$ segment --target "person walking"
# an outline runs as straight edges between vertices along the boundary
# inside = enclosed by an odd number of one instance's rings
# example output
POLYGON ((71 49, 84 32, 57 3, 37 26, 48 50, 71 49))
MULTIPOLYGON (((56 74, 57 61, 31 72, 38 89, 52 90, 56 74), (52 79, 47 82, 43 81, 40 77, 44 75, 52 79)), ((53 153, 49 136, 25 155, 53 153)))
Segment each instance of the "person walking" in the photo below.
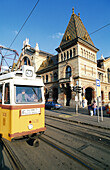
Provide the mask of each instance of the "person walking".
POLYGON ((83 95, 82 104, 83 109, 84 108, 85 98, 83 95))
POLYGON ((92 106, 94 115, 96 115, 96 111, 97 105, 96 107, 96 102, 95 99, 92 106))

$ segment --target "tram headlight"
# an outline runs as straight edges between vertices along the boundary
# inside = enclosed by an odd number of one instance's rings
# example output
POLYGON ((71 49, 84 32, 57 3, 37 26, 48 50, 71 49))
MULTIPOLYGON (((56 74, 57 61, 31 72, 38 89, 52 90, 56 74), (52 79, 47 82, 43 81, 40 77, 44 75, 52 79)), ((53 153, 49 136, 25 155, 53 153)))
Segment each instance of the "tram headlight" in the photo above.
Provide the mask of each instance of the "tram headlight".
POLYGON ((29 123, 28 128, 30 131, 33 127, 33 125, 31 124, 30 125, 29 123))

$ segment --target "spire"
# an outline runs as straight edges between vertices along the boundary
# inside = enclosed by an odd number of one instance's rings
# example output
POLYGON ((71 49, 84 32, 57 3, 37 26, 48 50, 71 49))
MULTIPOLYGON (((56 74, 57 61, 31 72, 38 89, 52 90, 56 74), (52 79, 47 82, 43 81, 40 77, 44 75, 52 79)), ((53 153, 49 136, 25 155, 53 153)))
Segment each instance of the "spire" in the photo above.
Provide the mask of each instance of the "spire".
POLYGON ((72 9, 72 14, 74 14, 74 6, 72 9))
POLYGON ((80 13, 78 13, 79 19, 80 17, 80 13))
POLYGON ((74 12, 74 8, 72 8, 72 14, 69 22, 65 32, 63 36, 62 40, 60 44, 60 46, 67 44, 68 42, 73 40, 79 38, 85 41, 91 45, 94 46, 94 45, 84 25, 82 21, 81 22, 80 13, 78 13, 78 17, 74 12))

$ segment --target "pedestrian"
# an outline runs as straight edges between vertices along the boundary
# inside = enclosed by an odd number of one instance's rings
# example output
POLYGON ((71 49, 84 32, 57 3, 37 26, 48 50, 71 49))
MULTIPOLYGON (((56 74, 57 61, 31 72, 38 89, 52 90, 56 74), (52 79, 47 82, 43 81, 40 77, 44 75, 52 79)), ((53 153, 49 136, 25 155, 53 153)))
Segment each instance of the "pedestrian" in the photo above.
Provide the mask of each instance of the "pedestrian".
POLYGON ((85 98, 83 95, 82 104, 83 109, 84 108, 85 98))
POLYGON ((96 115, 96 111, 97 105, 96 107, 96 102, 95 99, 92 106, 94 115, 96 115))

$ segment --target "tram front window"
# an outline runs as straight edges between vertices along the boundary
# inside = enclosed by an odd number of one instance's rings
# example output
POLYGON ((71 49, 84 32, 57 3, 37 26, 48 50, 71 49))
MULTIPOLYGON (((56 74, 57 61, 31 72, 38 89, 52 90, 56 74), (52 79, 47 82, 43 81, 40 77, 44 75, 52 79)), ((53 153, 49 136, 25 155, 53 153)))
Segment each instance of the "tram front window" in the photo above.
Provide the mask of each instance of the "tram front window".
POLYGON ((37 103, 42 102, 42 94, 41 87, 29 86, 16 86, 16 103, 37 103))

